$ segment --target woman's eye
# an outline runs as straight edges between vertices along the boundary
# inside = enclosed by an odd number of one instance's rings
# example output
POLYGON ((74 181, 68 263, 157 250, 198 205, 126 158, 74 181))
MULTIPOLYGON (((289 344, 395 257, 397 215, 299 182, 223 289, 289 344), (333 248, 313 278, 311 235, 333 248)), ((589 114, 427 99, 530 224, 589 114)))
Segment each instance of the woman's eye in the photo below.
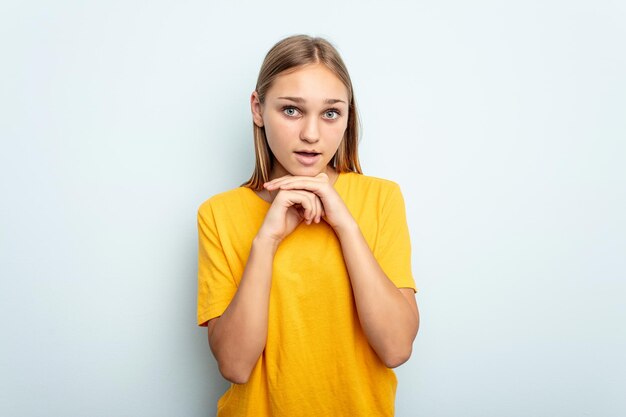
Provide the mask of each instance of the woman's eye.
POLYGON ((297 115, 298 110, 296 108, 292 107, 287 107, 283 109, 283 112, 288 116, 293 117, 293 116, 297 115))
POLYGON ((324 113, 326 119, 335 119, 339 117, 339 112, 335 110, 329 110, 324 113))

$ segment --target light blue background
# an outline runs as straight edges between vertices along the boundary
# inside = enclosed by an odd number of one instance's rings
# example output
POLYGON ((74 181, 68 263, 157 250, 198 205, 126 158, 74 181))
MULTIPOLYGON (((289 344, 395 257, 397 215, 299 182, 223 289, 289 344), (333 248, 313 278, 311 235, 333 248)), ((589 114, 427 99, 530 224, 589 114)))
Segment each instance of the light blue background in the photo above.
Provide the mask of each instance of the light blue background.
POLYGON ((411 360, 398 369, 397 415, 433 417, 626 416, 625 308, 626 278, 626 53, 626 5, 617 1, 586 1, 278 2, 13 1, 0 5, 0 312, 2 320, 0 351, 0 416, 213 416, 216 400, 226 388, 207 346, 205 329, 196 327, 196 210, 202 201, 247 179, 253 162, 249 100, 264 53, 280 38, 297 32, 325 36, 337 45, 351 71, 363 122, 362 163, 367 174, 397 180, 405 194, 422 322, 411 360))

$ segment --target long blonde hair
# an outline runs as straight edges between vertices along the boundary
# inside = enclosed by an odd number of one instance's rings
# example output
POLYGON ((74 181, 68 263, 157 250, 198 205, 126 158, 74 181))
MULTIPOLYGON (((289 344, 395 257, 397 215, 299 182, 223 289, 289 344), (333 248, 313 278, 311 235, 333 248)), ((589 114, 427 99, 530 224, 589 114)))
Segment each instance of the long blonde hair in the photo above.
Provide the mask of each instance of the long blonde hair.
MULTIPOLYGON (((348 91, 349 106, 347 127, 342 140, 336 153, 330 162, 337 172, 353 172, 362 173, 358 157, 359 122, 352 84, 348 71, 340 55, 333 45, 323 38, 304 35, 294 35, 281 40, 272 47, 267 54, 261 67, 257 81, 256 88, 260 103, 264 103, 266 94, 275 79, 285 71, 309 64, 321 63, 337 75, 346 87, 348 91)), ((258 127, 253 121, 253 132, 256 161, 255 168, 249 180, 241 185, 258 191, 263 189, 263 183, 270 181, 270 174, 273 167, 274 158, 267 141, 264 127, 258 127)))

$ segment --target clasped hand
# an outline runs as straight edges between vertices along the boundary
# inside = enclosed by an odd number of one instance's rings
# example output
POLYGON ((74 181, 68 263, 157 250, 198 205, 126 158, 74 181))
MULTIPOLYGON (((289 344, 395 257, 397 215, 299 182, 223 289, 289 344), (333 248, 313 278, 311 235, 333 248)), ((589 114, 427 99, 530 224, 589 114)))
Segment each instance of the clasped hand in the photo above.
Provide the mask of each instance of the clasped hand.
POLYGON ((294 230, 303 221, 308 225, 325 220, 332 228, 337 229, 354 221, 343 201, 329 181, 329 176, 323 172, 314 177, 288 175, 275 179, 264 184, 264 188, 271 192, 278 191, 260 229, 259 234, 280 242, 294 230))

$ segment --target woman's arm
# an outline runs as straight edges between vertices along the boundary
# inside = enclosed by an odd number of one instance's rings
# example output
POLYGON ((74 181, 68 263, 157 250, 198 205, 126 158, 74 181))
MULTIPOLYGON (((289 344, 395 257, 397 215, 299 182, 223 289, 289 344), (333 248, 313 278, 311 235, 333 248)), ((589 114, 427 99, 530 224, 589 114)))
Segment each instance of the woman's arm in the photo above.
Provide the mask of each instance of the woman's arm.
POLYGON ((360 322, 371 346, 386 366, 392 368, 399 366, 408 360, 412 351, 412 345, 419 327, 419 314, 413 289, 409 288, 397 288, 393 282, 386 276, 371 251, 356 222, 351 226, 335 229, 341 243, 344 258, 350 279, 360 322))
POLYGON ((207 322, 209 343, 212 351, 218 363, 219 369, 224 378, 234 383, 241 384, 246 383, 255 364, 264 349, 267 337, 269 297, 271 285, 272 265, 275 253, 278 245, 273 241, 257 236, 253 242, 247 263, 239 286, 235 295, 227 308, 221 316, 207 322))
POLYGON ((315 194, 307 191, 280 191, 276 196, 255 238, 238 288, 232 300, 222 315, 207 322, 208 336, 211 349, 218 363, 219 369, 224 378, 234 383, 241 384, 246 383, 266 344, 268 324, 268 311, 274 255, 281 241, 294 230, 300 222, 319 222, 323 214, 321 203, 315 194))

